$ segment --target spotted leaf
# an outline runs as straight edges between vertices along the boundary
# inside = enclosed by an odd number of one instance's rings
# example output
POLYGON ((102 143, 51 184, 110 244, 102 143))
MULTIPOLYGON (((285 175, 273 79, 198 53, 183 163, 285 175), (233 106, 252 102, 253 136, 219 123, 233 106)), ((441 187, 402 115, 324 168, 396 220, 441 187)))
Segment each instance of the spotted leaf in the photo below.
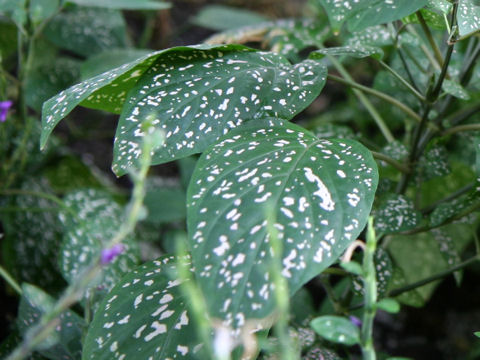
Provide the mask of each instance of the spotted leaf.
MULTIPOLYGON (((51 333, 40 343, 36 347, 43 356, 53 360, 79 360, 81 357, 81 340, 83 328, 85 325, 83 319, 73 312, 68 310, 59 315, 59 323, 51 333)), ((40 289, 25 282, 22 286, 22 297, 20 303, 17 324, 19 331, 24 338, 29 336, 29 329, 40 321, 42 316, 52 311, 55 303, 54 299, 40 289)))
POLYGON ((310 325, 320 336, 330 341, 341 344, 352 345, 360 343, 360 329, 350 321, 344 317, 336 316, 322 316, 314 319, 310 325))
MULTIPOLYGON (((94 189, 74 191, 64 198, 65 204, 72 212, 62 212, 60 218, 65 228, 63 241, 60 254, 60 266, 63 275, 68 282, 74 282, 83 269, 91 264, 94 259, 98 257, 109 241, 113 239, 123 220, 122 208, 105 193, 94 189)), ((101 296, 111 289, 118 280, 128 271, 137 265, 139 259, 137 246, 130 237, 123 242, 125 250, 111 263, 104 267, 102 277, 96 285, 97 296, 101 296)))
POLYGON ((321 58, 326 55, 337 56, 348 56, 356 58, 362 58, 370 56, 377 59, 381 59, 383 56, 383 49, 366 45, 364 46, 351 46, 333 47, 321 49, 314 52, 310 54, 310 58, 321 58))
POLYGON ((413 201, 402 195, 394 194, 390 194, 385 196, 377 210, 375 216, 375 226, 378 232, 386 234, 399 232, 411 229, 417 226, 421 218, 420 212, 416 210, 413 201))
POLYGON ((282 274, 288 281, 291 293, 332 264, 363 229, 370 211, 378 178, 376 164, 367 149, 352 140, 320 140, 312 134, 293 124, 276 120, 247 124, 207 150, 199 160, 187 193, 187 215, 189 236, 197 279, 205 294, 216 294, 207 300, 211 315, 225 320, 228 325, 241 326, 246 318, 261 318, 267 316, 274 308, 269 268, 271 264, 271 250, 265 214, 266 205, 275 210, 275 226, 284 248, 282 258, 283 269, 282 274))
POLYGON ((460 37, 466 37, 480 30, 480 7, 479 3, 475 0, 459 0, 458 6, 457 17, 457 21, 459 33, 460 37))
POLYGON ((113 170, 119 175, 125 173, 128 168, 135 165, 141 155, 141 144, 144 134, 143 125, 147 121, 165 132, 165 141, 162 147, 153 154, 153 164, 159 164, 200 152, 230 130, 247 121, 269 116, 288 120, 304 109, 317 97, 326 80, 326 67, 318 61, 307 60, 293 66, 282 56, 273 53, 251 52, 246 47, 243 51, 223 51, 219 49, 206 50, 192 49, 188 52, 171 52, 162 57, 144 73, 130 93, 122 112, 117 129, 115 141, 113 170))
POLYGON ((162 56, 171 52, 179 53, 192 51, 194 49, 207 49, 216 48, 220 51, 255 51, 246 47, 235 45, 223 46, 201 45, 189 47, 178 47, 155 52, 138 58, 138 59, 111 70, 75 85, 58 94, 44 103, 42 114, 42 124, 41 147, 44 148, 49 136, 57 124, 73 110, 76 106, 80 105, 95 109, 103 110, 115 113, 120 113, 128 92, 133 87, 144 72, 162 56))
POLYGON ((343 1, 335 0, 318 0, 325 9, 334 32, 339 32, 341 27, 344 22, 348 22, 348 26, 350 30, 355 31, 361 30, 367 27, 381 24, 400 19, 405 16, 409 15, 427 4, 428 0, 404 1, 406 0, 364 0, 360 1, 356 0, 343 1))
POLYGON ((90 326, 84 343, 83 354, 83 360, 93 359, 97 360, 126 359, 150 359, 154 360, 173 359, 203 359, 199 355, 199 344, 196 334, 196 326, 186 310, 186 300, 179 287, 180 283, 175 264, 176 258, 165 256, 137 268, 122 279, 103 301, 90 326))

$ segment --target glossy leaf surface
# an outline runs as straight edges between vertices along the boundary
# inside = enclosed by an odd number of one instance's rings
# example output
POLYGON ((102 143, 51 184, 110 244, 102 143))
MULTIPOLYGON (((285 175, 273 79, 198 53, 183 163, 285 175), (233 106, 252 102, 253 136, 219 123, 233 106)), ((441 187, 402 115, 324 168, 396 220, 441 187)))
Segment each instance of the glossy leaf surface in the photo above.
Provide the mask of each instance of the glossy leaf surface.
POLYGON ((409 15, 427 4, 427 0, 406 1, 404 0, 373 0, 351 1, 323 0, 319 0, 321 5, 325 8, 334 32, 338 32, 345 21, 347 21, 349 29, 353 31, 361 30, 367 27, 381 24, 400 19, 405 16, 409 15))
POLYGON ((205 294, 217 294, 207 299, 211 315, 225 320, 232 325, 241 326, 246 318, 262 318, 273 310, 272 284, 269 275, 271 252, 266 217, 267 205, 275 209, 276 227, 283 245, 282 275, 287 278, 292 293, 335 261, 362 230, 369 214, 377 182, 376 165, 369 152, 362 145, 350 140, 320 140, 296 125, 285 122, 281 124, 276 120, 247 124, 207 150, 199 160, 187 193, 187 218, 193 261, 198 281, 205 294))
POLYGON ((224 51, 220 49, 204 50, 196 49, 167 53, 145 72, 131 91, 124 107, 118 124, 114 148, 114 157, 113 170, 118 174, 122 174, 130 167, 135 165, 141 155, 141 144, 144 134, 143 126, 146 121, 165 132, 165 140, 164 145, 153 154, 152 164, 159 164, 200 152, 231 130, 247 121, 269 116, 289 120, 312 102, 320 92, 326 80, 326 68, 320 62, 307 60, 293 66, 283 57, 273 53, 252 52, 247 47, 239 51, 227 51, 232 47, 226 47, 224 51))
POLYGON ((83 350, 83 360, 92 359, 98 360, 125 359, 151 359, 155 360, 172 359, 202 359, 195 353, 199 350, 195 324, 187 312, 186 300, 179 287, 180 283, 175 264, 176 258, 165 256, 137 268, 123 278, 102 302, 89 328, 83 350))
POLYGON ((311 326, 319 335, 328 340, 336 343, 348 345, 353 345, 360 342, 360 333, 359 328, 347 319, 339 316, 322 316, 311 321, 311 326))

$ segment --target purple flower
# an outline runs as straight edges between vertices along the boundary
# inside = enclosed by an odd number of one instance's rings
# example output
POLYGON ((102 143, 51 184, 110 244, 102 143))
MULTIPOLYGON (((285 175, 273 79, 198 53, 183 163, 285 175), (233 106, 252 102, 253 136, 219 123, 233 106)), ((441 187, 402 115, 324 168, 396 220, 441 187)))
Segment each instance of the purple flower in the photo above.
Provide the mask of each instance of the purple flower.
POLYGON ((6 119, 8 111, 13 104, 13 102, 9 100, 5 101, 0 101, 0 122, 4 122, 6 119))
POLYGON ((102 265, 105 265, 110 263, 119 255, 124 251, 124 246, 121 244, 115 244, 114 246, 108 249, 103 249, 101 253, 101 256, 100 261, 102 265))
POLYGON ((350 317, 349 315, 350 322, 355 325, 355 326, 360 327, 362 326, 362 322, 358 317, 351 315, 350 317))

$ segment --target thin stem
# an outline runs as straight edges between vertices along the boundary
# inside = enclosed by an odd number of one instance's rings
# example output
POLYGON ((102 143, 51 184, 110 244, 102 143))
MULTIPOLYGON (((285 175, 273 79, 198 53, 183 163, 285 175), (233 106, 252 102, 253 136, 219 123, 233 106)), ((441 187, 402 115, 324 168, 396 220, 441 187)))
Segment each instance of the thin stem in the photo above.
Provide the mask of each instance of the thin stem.
POLYGON ((387 297, 394 297, 399 295, 405 292, 407 292, 430 283, 443 278, 457 271, 465 268, 471 265, 480 260, 480 255, 478 254, 471 258, 451 268, 445 270, 426 278, 408 285, 389 291, 387 297))
POLYGON ((21 287, 15 280, 8 272, 6 269, 4 269, 0 264, 0 276, 16 291, 18 295, 22 295, 22 291, 21 287))
POLYGON ((460 77, 460 83, 464 86, 468 84, 470 80, 473 73, 473 70, 477 62, 477 60, 480 55, 480 42, 479 42, 476 47, 473 53, 470 57, 465 63, 464 67, 462 70, 460 77))
POLYGON ((437 201, 430 205, 422 209, 421 210, 422 214, 428 214, 432 212, 437 206, 443 203, 451 201, 465 194, 473 189, 475 185, 474 183, 471 183, 459 189, 453 193, 446 197, 437 201))
MULTIPOLYGON (((395 106, 401 110, 417 122, 421 122, 422 118, 419 115, 406 105, 400 102, 394 98, 386 94, 365 86, 349 80, 329 74, 327 79, 346 85, 377 97, 386 101, 395 106)), ((391 136, 390 142, 394 140, 393 135, 389 135, 391 136)))
POLYGON ((372 154, 375 159, 379 160, 384 161, 391 165, 400 171, 404 173, 409 173, 410 169, 405 165, 394 159, 382 153, 371 151, 372 154))
POLYGON ((476 131, 480 130, 480 124, 467 124, 465 125, 461 125, 450 128, 444 131, 441 135, 441 136, 445 136, 454 134, 459 132, 472 131, 476 131))
MULTIPOLYGON (((54 305, 51 311, 45 314, 36 325, 29 330, 29 337, 25 338, 22 342, 7 358, 7 360, 20 360, 28 356, 35 347, 48 336, 58 323, 58 317, 65 311, 81 299, 93 280, 97 278, 101 272, 103 267, 100 261, 100 254, 92 262, 77 278, 77 280, 70 284, 60 298, 54 305)), ((144 139, 144 143, 141 160, 140 168, 137 174, 133 174, 134 186, 132 198, 128 207, 129 210, 121 227, 113 239, 109 242, 108 247, 121 242, 134 228, 139 219, 143 202, 145 191, 145 181, 147 173, 151 163, 152 140, 148 134, 144 139)), ((56 201, 56 198, 47 194, 39 193, 41 197, 49 198, 49 200, 56 201)), ((30 193, 21 189, 20 193, 30 193)))
POLYGON ((42 192, 19 189, 6 189, 4 190, 0 190, 0 195, 13 196, 19 195, 22 196, 31 196, 45 199, 52 202, 56 204, 61 208, 76 218, 77 218, 77 214, 71 209, 59 198, 54 195, 42 192))
POLYGON ((381 60, 379 60, 379 63, 397 79, 404 85, 407 87, 410 92, 418 98, 421 102, 425 102, 426 101, 425 97, 421 94, 407 81, 391 67, 381 60))
POLYGON ((430 29, 426 23, 421 11, 417 11, 416 14, 417 18, 419 21, 421 26, 434 53, 435 57, 437 61, 440 66, 443 66, 444 62, 442 55, 438 46, 435 41, 431 32, 430 29))
POLYGON ((432 93, 430 98, 426 100, 431 100, 431 102, 433 102, 437 100, 441 90, 443 82, 447 74, 450 61, 454 48, 454 43, 453 43, 448 46, 441 72, 438 79, 435 87, 432 93))
MULTIPOLYGON (((431 64, 435 69, 440 70, 442 66, 435 58, 430 52, 426 46, 422 43, 421 42, 420 47, 421 49, 431 64)), ((418 34, 414 28, 414 27, 407 25, 407 30, 416 37, 420 38, 419 34, 418 34)))
POLYGON ((335 81, 339 79, 346 81, 342 84, 348 85, 354 88, 353 91, 355 95, 365 107, 372 117, 388 143, 394 141, 394 138, 388 127, 382 117, 364 94, 357 90, 361 90, 350 84, 357 84, 343 66, 332 56, 327 56, 328 58, 340 73, 344 79, 337 77, 333 75, 329 75, 329 78, 335 81))
POLYGON ((363 268, 364 276, 364 287, 365 291, 364 298, 364 312, 361 331, 361 343, 363 358, 365 360, 376 360, 376 355, 373 343, 373 324, 376 311, 377 293, 376 270, 375 271, 374 256, 377 242, 375 232, 373 225, 373 219, 371 216, 368 221, 366 246, 364 250, 363 268))

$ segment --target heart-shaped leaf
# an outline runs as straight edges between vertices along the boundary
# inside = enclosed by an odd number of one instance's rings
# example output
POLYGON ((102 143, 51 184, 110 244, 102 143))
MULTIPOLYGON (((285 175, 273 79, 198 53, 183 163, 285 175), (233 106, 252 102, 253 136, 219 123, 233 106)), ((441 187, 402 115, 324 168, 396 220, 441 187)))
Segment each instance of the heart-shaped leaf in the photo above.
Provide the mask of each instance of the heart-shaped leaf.
POLYGON ((83 354, 83 359, 107 360, 116 359, 202 359, 199 348, 194 320, 187 312, 186 299, 181 290, 175 263, 176 257, 165 256, 137 268, 122 279, 102 302, 90 326, 84 343, 83 354))
POLYGON ((188 228, 194 266, 198 281, 205 294, 216 294, 206 298, 211 315, 223 319, 230 325, 241 326, 246 318, 261 318, 269 315, 274 306, 269 270, 271 263, 271 251, 265 211, 267 203, 275 212, 275 227, 284 248, 282 256, 283 276, 287 278, 291 294, 335 261, 363 229, 370 211, 378 179, 376 165, 369 151, 355 141, 347 140, 320 140, 296 125, 274 119, 246 125, 207 150, 197 164, 187 195, 187 208, 188 228))
POLYGON ((289 120, 313 101, 322 89, 326 80, 326 68, 321 62, 307 60, 293 66, 282 56, 272 53, 241 51, 224 52, 218 49, 206 50, 193 49, 189 52, 171 52, 162 57, 144 73, 130 93, 122 112, 117 129, 114 148, 114 161, 112 169, 118 174, 122 174, 137 162, 141 155, 141 143, 143 139, 145 122, 149 122, 165 132, 165 143, 153 155, 152 164, 159 164, 200 152, 231 130, 246 121, 268 116, 289 120))

